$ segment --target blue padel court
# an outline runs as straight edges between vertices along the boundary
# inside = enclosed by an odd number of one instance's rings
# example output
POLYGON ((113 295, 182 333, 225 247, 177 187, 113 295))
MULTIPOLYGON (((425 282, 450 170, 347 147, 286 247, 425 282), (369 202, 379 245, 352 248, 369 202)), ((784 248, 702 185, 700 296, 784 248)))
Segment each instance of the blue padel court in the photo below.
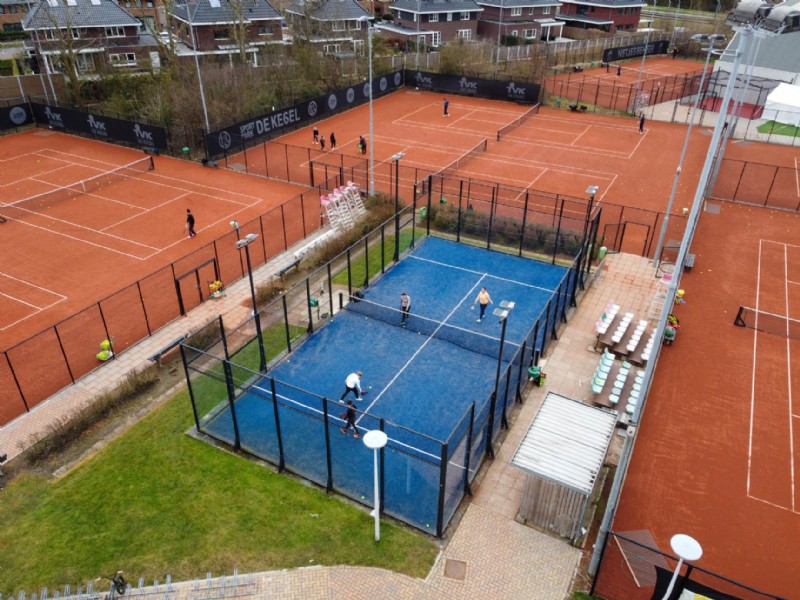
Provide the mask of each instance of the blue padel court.
POLYGON ((359 433, 381 427, 389 437, 384 460, 384 510, 423 529, 431 527, 444 508, 446 523, 463 495, 463 487, 478 466, 486 448, 486 423, 495 397, 498 426, 505 407, 525 382, 523 366, 527 367, 533 348, 548 335, 548 328, 534 325, 548 320, 551 307, 566 307, 574 290, 570 269, 429 236, 382 276, 361 291, 362 298, 350 297, 338 312, 263 376, 248 383, 232 405, 222 403, 206 417, 201 430, 229 442, 237 433, 242 448, 353 498, 371 497, 372 452, 351 434, 341 434, 345 405, 340 402, 348 373, 362 371, 361 386, 367 393, 356 404, 359 433), (480 308, 474 304, 481 288, 485 286, 492 300, 483 319, 478 323, 480 308), (410 315, 404 325, 399 305, 402 291, 411 297, 410 315), (503 301, 515 303, 504 321, 493 313, 503 301), (443 498, 439 483, 445 481, 443 498))

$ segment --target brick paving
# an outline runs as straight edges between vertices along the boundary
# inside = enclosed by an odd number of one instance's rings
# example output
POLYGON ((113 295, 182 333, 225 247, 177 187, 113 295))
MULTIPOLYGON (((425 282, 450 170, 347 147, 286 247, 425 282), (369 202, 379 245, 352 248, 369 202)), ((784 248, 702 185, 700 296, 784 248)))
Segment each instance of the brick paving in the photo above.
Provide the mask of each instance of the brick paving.
MULTIPOLYGON (((247 599, 371 599, 380 598, 415 599, 503 599, 562 600, 567 597, 580 560, 580 551, 561 539, 516 522, 525 474, 508 464, 548 390, 585 402, 591 402, 590 380, 599 359, 594 350, 594 323, 611 297, 624 309, 645 318, 658 284, 653 268, 645 258, 621 254, 608 256, 581 299, 580 303, 542 363, 548 379, 545 388, 531 388, 494 460, 485 469, 469 505, 457 526, 449 532, 437 561, 426 579, 417 579, 379 569, 360 567, 310 567, 251 574, 249 587, 237 589, 235 596, 247 599)), ((94 394, 113 387, 122 375, 146 364, 146 358, 176 338, 203 325, 220 314, 233 323, 247 318, 250 293, 246 278, 230 286, 224 299, 206 302, 131 349, 0 430, 0 451, 15 457, 35 436, 43 434, 49 425, 90 403, 94 394)), ((201 590, 206 580, 174 584, 170 599, 220 598, 235 595, 231 588, 225 593, 201 590)), ((286 252, 255 272, 256 283, 267 282, 294 258, 286 252)))

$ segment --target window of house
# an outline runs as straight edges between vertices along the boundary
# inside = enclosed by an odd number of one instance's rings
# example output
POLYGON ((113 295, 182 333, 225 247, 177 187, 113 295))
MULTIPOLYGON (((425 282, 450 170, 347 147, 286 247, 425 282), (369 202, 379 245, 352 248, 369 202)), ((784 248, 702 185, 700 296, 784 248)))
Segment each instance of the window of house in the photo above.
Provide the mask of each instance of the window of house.
POLYGON ((154 7, 154 3, 152 0, 148 0, 146 4, 147 8, 152 8, 154 7))
POLYGON ((534 15, 535 11, 535 7, 531 7, 530 6, 528 15, 534 15))
POLYGON ((470 12, 461 12, 460 15, 460 20, 464 21, 466 20, 470 20, 470 12))
POLYGON ((270 25, 259 25, 258 30, 258 35, 263 36, 268 36, 273 34, 273 27, 270 25))
POLYGON ((56 40, 56 35, 55 30, 49 29, 43 31, 43 36, 45 40, 54 41, 56 40))
POLYGON ((82 37, 80 28, 71 28, 71 35, 72 39, 79 39, 82 37))
POLYGON ((213 31, 213 36, 215 40, 228 39, 229 37, 229 33, 227 28, 215 28, 213 31))
POLYGON ((359 20, 353 20, 355 21, 350 21, 350 29, 353 30, 361 30, 361 21, 359 20))
POLYGON ((346 29, 346 22, 342 20, 335 20, 332 24, 332 30, 335 31, 345 31, 346 29))
POLYGON ((114 66, 135 66, 137 62, 135 53, 118 53, 114 54, 109 54, 109 59, 110 63, 114 66))
POLYGON ((438 22, 439 20, 439 15, 438 13, 436 14, 429 14, 428 17, 428 22, 438 22))
POLYGON ((115 26, 105 27, 105 31, 106 37, 110 38, 125 37, 125 32, 123 27, 115 26))
POLYGON ((472 31, 469 29, 462 29, 457 31, 457 37, 462 39, 467 40, 471 39, 472 31))
POLYGON ((514 7, 512 8, 511 9, 511 16, 521 16, 522 14, 522 8, 520 7, 514 7))
POLYGON ((513 30, 510 32, 510 36, 515 38, 518 37, 518 30, 513 30))
POLYGON ((324 48, 324 54, 330 55, 331 54, 341 54, 341 44, 336 44, 328 44, 324 45, 323 50, 324 48))
POLYGON ((361 55, 365 54, 364 53, 364 40, 353 40, 353 48, 355 53, 361 55))
POLYGON ((441 32, 437 31, 436 31, 432 33, 431 42, 431 46, 434 47, 438 47, 441 43, 441 32))
POLYGON ((546 15, 551 13, 551 7, 549 6, 544 6, 541 13, 546 15))
POLYGON ((535 39, 536 37, 536 29, 526 29, 528 30, 524 30, 524 35, 525 39, 535 39))
POLYGON ((83 74, 85 73, 94 71, 94 62, 93 55, 89 54, 77 54, 76 57, 76 67, 79 73, 83 74))

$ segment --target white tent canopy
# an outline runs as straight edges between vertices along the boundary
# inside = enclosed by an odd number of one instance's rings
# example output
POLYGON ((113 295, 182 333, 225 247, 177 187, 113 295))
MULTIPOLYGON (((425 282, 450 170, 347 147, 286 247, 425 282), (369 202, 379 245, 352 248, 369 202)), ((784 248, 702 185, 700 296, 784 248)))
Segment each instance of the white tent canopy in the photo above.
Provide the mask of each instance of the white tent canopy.
POLYGON ((800 127, 800 86, 793 85, 786 83, 780 83, 768 96, 763 113, 762 118, 783 123, 800 127))

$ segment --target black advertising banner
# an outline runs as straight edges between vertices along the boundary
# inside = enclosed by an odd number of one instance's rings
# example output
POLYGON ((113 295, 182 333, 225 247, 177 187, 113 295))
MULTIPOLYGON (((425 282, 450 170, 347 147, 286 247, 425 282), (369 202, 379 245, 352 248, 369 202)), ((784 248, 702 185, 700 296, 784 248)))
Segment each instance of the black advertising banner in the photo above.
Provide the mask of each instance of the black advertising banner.
POLYGON ((451 75, 416 71, 406 71, 406 85, 421 90, 441 92, 499 100, 530 103, 535 103, 539 100, 540 85, 524 82, 489 80, 472 77, 451 75))
POLYGON ((646 55, 667 54, 669 46, 669 40, 661 40, 652 42, 617 48, 611 48, 604 51, 602 61, 608 63, 626 59, 630 59, 644 56, 646 47, 646 55))
MULTIPOLYGON (((244 146, 258 143, 286 130, 300 127, 317 120, 324 115, 342 111, 369 102, 369 84, 365 82, 300 103, 288 108, 278 110, 234 124, 218 131, 207 134, 206 139, 208 155, 213 159, 232 152, 241 152, 244 146)), ((402 87, 403 79, 402 72, 399 71, 373 79, 373 99, 402 87)))
MULTIPOLYGON (((709 600, 741 600, 740 596, 735 596, 721 592, 695 581, 689 580, 683 576, 679 576, 670 596, 670 600, 681 600, 686 597, 709 600)), ((652 600, 661 600, 664 596, 668 588, 673 573, 658 566, 654 566, 656 571, 657 579, 653 593, 652 600)), ((720 580, 720 584, 730 587, 730 585, 720 580)), ((746 592, 742 587, 742 594, 746 592)))
POLYGON ((21 103, 16 105, 0 107, 0 130, 12 129, 33 123, 33 118, 27 103, 21 103))
POLYGON ((167 146, 167 137, 164 128, 85 112, 74 109, 57 107, 36 103, 31 103, 36 121, 40 126, 44 126, 67 133, 76 133, 111 142, 119 142, 148 149, 166 150, 167 146))

